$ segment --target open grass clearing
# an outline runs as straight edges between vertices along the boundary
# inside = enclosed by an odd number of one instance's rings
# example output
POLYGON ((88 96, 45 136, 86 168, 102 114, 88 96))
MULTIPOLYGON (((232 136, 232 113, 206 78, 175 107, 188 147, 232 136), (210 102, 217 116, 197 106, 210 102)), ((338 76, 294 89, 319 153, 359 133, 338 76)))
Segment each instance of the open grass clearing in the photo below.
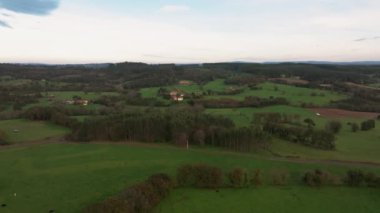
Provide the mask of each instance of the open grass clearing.
POLYGON ((0 121, 0 128, 8 135, 10 143, 19 143, 35 141, 41 140, 52 137, 57 137, 62 136, 68 133, 69 131, 68 129, 63 127, 52 124, 48 122, 36 121, 31 121, 19 119, 15 120, 6 120, 0 121))
MULTIPOLYGON (((103 199, 116 193, 125 187, 140 181, 154 173, 163 172, 174 175, 178 166, 187 163, 204 163, 221 167, 226 170, 236 167, 241 167, 249 169, 261 168, 264 172, 274 169, 287 169, 292 174, 291 187, 299 191, 296 196, 303 197, 311 196, 311 192, 304 191, 304 187, 298 186, 299 178, 306 170, 318 168, 342 175, 349 169, 360 167, 352 165, 334 165, 310 163, 297 163, 281 161, 268 160, 248 154, 214 151, 206 149, 185 150, 165 145, 159 146, 144 145, 86 144, 46 144, 29 147, 22 147, 11 149, 0 150, 0 202, 8 205, 2 211, 10 212, 48 212, 51 208, 58 212, 79 212, 84 206, 103 199)), ((370 193, 370 189, 357 189, 358 196, 366 196, 370 193)), ((266 196, 282 196, 277 191, 269 188, 266 196)), ((361 204, 361 200, 342 199, 340 205, 344 202, 356 202, 357 206, 361 204)), ((244 202, 259 202, 255 196, 244 198, 244 202)), ((365 171, 379 172, 378 167, 368 167, 365 171)), ((292 196, 292 191, 285 190, 283 195, 292 196)), ((379 205, 376 199, 367 199, 379 205)), ((337 192, 337 196, 345 194, 337 192)), ((232 198, 237 194, 231 193, 232 198)), ((198 207, 202 209, 203 203, 198 207)))

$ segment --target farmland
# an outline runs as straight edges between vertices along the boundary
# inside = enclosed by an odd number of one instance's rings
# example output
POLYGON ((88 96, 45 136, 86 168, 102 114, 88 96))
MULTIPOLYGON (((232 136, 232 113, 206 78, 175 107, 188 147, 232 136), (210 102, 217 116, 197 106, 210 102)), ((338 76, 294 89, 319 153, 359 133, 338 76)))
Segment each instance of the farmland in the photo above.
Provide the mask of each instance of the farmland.
POLYGON ((122 63, 99 69, 90 69, 79 67, 45 67, 0 65, 0 136, 0 184, 0 206, 0 212, 79 212, 89 205, 106 200, 156 173, 164 173, 176 179, 177 168, 185 164, 204 164, 221 168, 225 184, 219 190, 188 186, 173 189, 170 195, 159 204, 154 212, 345 212, 376 212, 379 208, 379 189, 367 187, 366 183, 349 188, 345 178, 348 170, 362 171, 367 179, 370 171, 380 176, 380 114, 378 90, 356 85, 370 85, 375 88, 375 82, 379 82, 378 67, 361 66, 357 74, 348 66, 318 66, 298 64, 274 65, 240 64, 169 65, 152 65, 128 63, 122 63), (246 186, 234 189, 228 182, 226 173, 235 168, 262 171, 264 177, 262 186, 246 186), (326 184, 318 187, 307 185, 303 179, 305 172, 317 169, 328 172, 339 179, 337 184, 326 184), (277 170, 288 172, 289 178, 287 183, 280 186, 273 184, 271 173, 277 170), (89 100, 88 105, 69 101, 89 100), (185 98, 179 101, 176 96, 185 98))
MULTIPOLYGON (((370 212, 378 205, 378 192, 368 188, 352 189, 344 187, 335 188, 311 189, 295 185, 300 181, 295 177, 310 169, 318 168, 330 171, 336 174, 343 174, 348 169, 358 167, 354 165, 339 166, 335 165, 310 163, 295 163, 269 160, 245 154, 240 154, 203 149, 185 150, 164 145, 143 145, 133 144, 129 145, 101 144, 46 144, 32 147, 0 150, 0 167, 2 171, 0 178, 0 203, 7 203, 7 208, 1 209, 7 212, 48 212, 51 208, 58 212, 78 212, 89 203, 99 200, 116 193, 124 187, 142 180, 153 173, 164 172, 174 175, 177 166, 186 163, 204 163, 220 166, 226 170, 237 166, 252 169, 259 168, 266 172, 279 168, 287 168, 294 177, 288 187, 282 188, 274 188, 270 186, 264 186, 260 189, 232 190, 222 190, 219 195, 213 191, 184 190, 174 191, 173 195, 163 203, 163 212, 177 212, 181 208, 185 208, 196 201, 225 201, 225 210, 231 209, 235 205, 233 201, 244 196, 250 196, 261 208, 272 204, 272 200, 280 203, 283 196, 289 198, 290 205, 285 209, 301 211, 303 206, 296 207, 293 195, 297 197, 303 197, 301 201, 311 208, 320 203, 308 204, 313 198, 319 198, 322 194, 327 193, 329 197, 340 197, 333 206, 326 206, 326 211, 331 212, 348 201, 354 208, 351 210, 359 210, 366 206, 370 212), (183 193, 190 198, 182 200, 183 193), (361 199, 354 199, 354 193, 361 199), (263 199, 268 196, 273 199, 263 199), (229 196, 224 194, 228 192, 229 196)), ((248 201, 239 207, 241 211, 250 211, 251 206, 248 201)), ((213 208, 197 204, 197 210, 202 212, 204 208, 213 208)), ((376 167, 369 167, 365 170, 379 172, 376 167)), ((270 207, 267 212, 273 212, 270 207)))
POLYGON ((378 206, 375 202, 379 202, 379 192, 375 190, 344 188, 333 188, 313 189, 302 187, 285 187, 281 188, 271 187, 243 189, 242 190, 224 189, 217 192, 210 190, 178 189, 174 191, 158 208, 156 212, 178 213, 203 212, 224 212, 226 213, 235 211, 240 212, 278 212, 278 209, 285 213, 296 212, 296 213, 309 212, 345 212, 350 213, 363 212, 374 213, 378 211, 378 206))
MULTIPOLYGON (((270 97, 277 98, 285 98, 292 104, 290 105, 299 106, 302 104, 312 104, 318 106, 324 106, 328 104, 332 101, 340 100, 346 98, 346 96, 326 90, 304 88, 288 85, 273 83, 268 82, 256 85, 258 89, 252 89, 245 87, 238 87, 225 84, 223 79, 218 79, 203 85, 196 85, 186 86, 180 85, 165 87, 170 90, 179 89, 187 93, 206 93, 211 91, 219 92, 223 92, 228 90, 239 89, 243 89, 243 92, 235 95, 205 95, 205 99, 217 99, 224 98, 238 100, 244 100, 245 97, 253 96, 255 97, 266 98, 270 97)), ((156 98, 159 88, 155 87, 156 88, 145 88, 140 91, 143 97, 148 98, 156 98)))
POLYGON ((21 143, 28 142, 37 141, 52 137, 57 137, 65 135, 69 130, 66 128, 48 123, 49 122, 36 122, 24 120, 5 120, 0 122, 0 129, 6 132, 9 137, 9 141, 12 143, 21 143))

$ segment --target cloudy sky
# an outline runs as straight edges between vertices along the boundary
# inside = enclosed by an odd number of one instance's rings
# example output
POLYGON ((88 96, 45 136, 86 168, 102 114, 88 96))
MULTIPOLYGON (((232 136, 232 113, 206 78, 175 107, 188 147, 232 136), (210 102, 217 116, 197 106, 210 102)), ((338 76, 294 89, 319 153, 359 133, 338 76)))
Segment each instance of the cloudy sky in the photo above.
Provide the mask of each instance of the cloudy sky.
POLYGON ((380 0, 374 0, 167 0, 18 0, 0 0, 0 62, 49 63, 81 63, 104 62, 137 61, 152 63, 181 63, 235 61, 291 61, 314 60, 345 61, 380 60, 380 0))

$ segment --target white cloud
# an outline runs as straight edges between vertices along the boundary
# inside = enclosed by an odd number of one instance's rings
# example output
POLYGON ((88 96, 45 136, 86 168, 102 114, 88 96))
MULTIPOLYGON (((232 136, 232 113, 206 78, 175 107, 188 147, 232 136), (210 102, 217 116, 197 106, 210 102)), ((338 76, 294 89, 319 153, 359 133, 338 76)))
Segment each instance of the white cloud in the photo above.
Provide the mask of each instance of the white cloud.
POLYGON ((160 8, 161 13, 162 12, 169 13, 175 13, 186 12, 190 10, 190 7, 185 5, 166 5, 160 8))

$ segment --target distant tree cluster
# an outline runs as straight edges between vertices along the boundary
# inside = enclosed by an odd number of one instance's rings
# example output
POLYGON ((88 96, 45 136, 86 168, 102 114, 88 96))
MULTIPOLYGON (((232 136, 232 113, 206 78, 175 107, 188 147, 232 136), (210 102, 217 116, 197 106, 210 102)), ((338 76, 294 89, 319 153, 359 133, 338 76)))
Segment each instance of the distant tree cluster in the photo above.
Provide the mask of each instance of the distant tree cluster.
POLYGON ((214 116, 196 111, 185 109, 176 110, 175 109, 166 111, 152 110, 131 112, 107 116, 100 118, 88 119, 79 125, 72 129, 72 133, 69 138, 76 141, 90 141, 101 140, 122 141, 161 142, 170 142, 182 146, 189 144, 200 145, 207 145, 245 152, 267 146, 269 137, 265 132, 252 128, 236 128, 231 120, 220 116, 214 116))
POLYGON ((134 185, 124 190, 117 195, 108 198, 101 202, 87 206, 82 212, 87 213, 142 212, 151 212, 170 192, 175 187, 188 187, 212 189, 219 193, 220 188, 238 188, 258 187, 264 184, 269 184, 275 186, 285 186, 290 184, 291 182, 297 184, 302 183, 310 187, 335 186, 340 186, 344 184, 348 186, 355 187, 365 186, 375 188, 380 188, 380 177, 373 173, 366 173, 361 170, 348 170, 345 176, 341 177, 319 169, 305 172, 301 177, 295 176, 286 169, 275 169, 269 170, 268 175, 264 175, 263 170, 259 169, 249 170, 242 168, 233 168, 225 173, 221 168, 204 164, 186 164, 177 168, 176 178, 174 180, 166 174, 158 174, 150 176, 146 181, 134 185))
MULTIPOLYGON (((298 143, 304 145, 326 150, 335 150, 335 137, 333 131, 321 130, 317 130, 313 129, 315 123, 310 119, 305 119, 305 124, 307 122, 308 128, 300 126, 291 126, 287 125, 291 122, 288 117, 285 117, 278 113, 258 113, 254 115, 254 125, 260 125, 263 130, 271 135, 275 135, 283 139, 291 142, 298 143)), ((333 130, 337 131, 335 126, 333 130)))
POLYGON ((363 121, 361 124, 361 130, 363 131, 367 131, 375 128, 376 126, 376 121, 372 119, 366 121, 363 121))
POLYGON ((244 98, 245 99, 241 101, 233 99, 217 99, 197 100, 189 103, 191 104, 195 104, 204 106, 206 108, 231 108, 252 107, 263 107, 277 105, 287 105, 290 103, 284 98, 279 97, 275 98, 262 98, 249 96, 244 98))
POLYGON ((141 183, 132 186, 122 191, 119 195, 108 198, 102 202, 91 205, 85 208, 82 212, 85 213, 121 213, 150 212, 166 197, 167 197, 171 190, 174 186, 174 182, 168 175, 164 174, 154 174, 147 180, 141 183))

